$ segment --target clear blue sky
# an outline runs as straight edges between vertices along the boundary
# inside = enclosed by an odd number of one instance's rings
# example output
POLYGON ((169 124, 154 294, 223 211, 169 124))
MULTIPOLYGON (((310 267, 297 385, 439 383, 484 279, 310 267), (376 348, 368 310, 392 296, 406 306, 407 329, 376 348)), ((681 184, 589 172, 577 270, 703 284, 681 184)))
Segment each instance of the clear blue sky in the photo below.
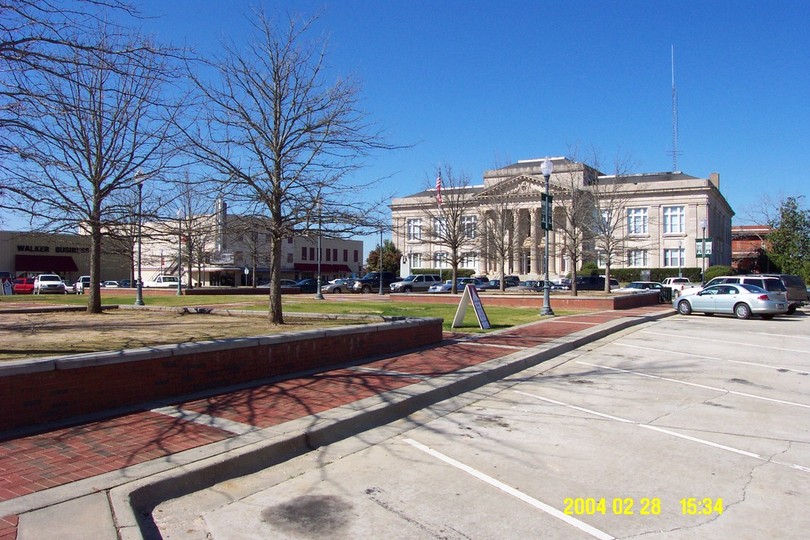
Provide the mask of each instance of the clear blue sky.
POLYGON ((636 172, 672 171, 671 46, 674 50, 679 107, 679 170, 698 177, 720 172, 721 190, 736 213, 734 224, 748 223, 747 214, 764 194, 774 198, 807 193, 810 157, 810 4, 807 0, 753 1, 632 0, 616 1, 579 0, 415 1, 328 0, 321 1, 151 0, 138 2, 144 15, 158 17, 144 22, 142 29, 174 44, 189 44, 203 53, 213 51, 222 35, 238 41, 246 37, 251 6, 261 6, 269 13, 310 15, 321 10, 318 29, 329 34, 328 59, 335 72, 352 73, 362 80, 364 108, 396 144, 415 144, 413 148, 374 156, 357 181, 390 176, 376 194, 406 195, 423 189, 440 164, 447 164, 480 184, 483 171, 522 159, 566 155, 572 145, 598 148, 608 163, 617 155, 628 156, 637 163, 636 172))

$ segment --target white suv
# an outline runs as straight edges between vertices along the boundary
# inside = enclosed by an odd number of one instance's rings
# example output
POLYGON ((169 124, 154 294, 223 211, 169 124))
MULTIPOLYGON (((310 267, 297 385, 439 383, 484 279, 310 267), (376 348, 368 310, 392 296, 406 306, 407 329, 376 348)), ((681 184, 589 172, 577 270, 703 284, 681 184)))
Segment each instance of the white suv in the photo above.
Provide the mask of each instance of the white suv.
POLYGON ((33 290, 33 294, 40 294, 51 293, 66 294, 66 287, 61 277, 55 274, 41 274, 35 277, 33 290))

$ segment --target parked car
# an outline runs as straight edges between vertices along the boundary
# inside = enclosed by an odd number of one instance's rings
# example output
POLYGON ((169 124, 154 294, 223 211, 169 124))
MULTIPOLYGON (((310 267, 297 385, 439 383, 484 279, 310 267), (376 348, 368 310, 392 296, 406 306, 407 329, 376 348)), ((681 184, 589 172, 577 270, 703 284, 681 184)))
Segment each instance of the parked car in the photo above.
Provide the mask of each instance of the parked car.
POLYGON ((346 292, 349 292, 352 281, 342 278, 338 278, 330 281, 321 287, 321 293, 333 293, 338 294, 346 292))
POLYGON ((428 293, 449 293, 452 289, 452 280, 447 280, 442 283, 433 285, 428 289, 428 293))
POLYGON ((361 293, 379 292, 381 283, 382 282, 383 291, 389 288, 391 284, 399 280, 393 272, 382 272, 382 277, 380 272, 370 272, 355 281, 351 288, 352 292, 361 293))
MULTIPOLYGON (((604 290, 605 286, 605 276, 577 276, 576 281, 576 287, 578 291, 583 290, 592 290, 597 291, 604 290)), ((620 287, 619 281, 611 277, 610 284, 611 289, 620 287)))
POLYGON ((81 276, 75 283, 73 292, 76 294, 83 294, 85 290, 90 287, 90 276, 81 276))
POLYGON ((102 282, 101 286, 107 288, 118 288, 119 286, 119 282, 117 281, 112 280, 108 280, 103 282, 102 282))
POLYGON ((673 300, 672 305, 681 315, 688 315, 694 312, 701 312, 711 316, 716 313, 723 314, 732 314, 741 319, 748 319, 753 314, 758 315, 764 319, 772 319, 775 315, 787 313, 787 303, 783 293, 777 292, 770 292, 758 286, 742 283, 732 284, 723 283, 709 286, 694 294, 681 296, 673 300))
MULTIPOLYGON (((492 279, 487 281, 479 281, 479 285, 477 286, 477 290, 481 291, 492 290, 500 290, 500 279, 492 279)), ((521 280, 516 276, 506 276, 504 279, 504 288, 515 287, 519 285, 521 280)))
MULTIPOLYGON (((429 293, 448 293, 452 292, 452 280, 446 280, 445 282, 433 285, 428 290, 429 293)), ((481 284, 481 282, 475 278, 458 278, 456 287, 457 291, 464 289, 465 285, 472 284, 478 288, 481 284)))
POLYGON ((318 283, 317 279, 313 278, 306 278, 308 279, 303 279, 296 282, 295 286, 299 288, 302 293, 313 293, 317 292, 318 288, 318 283))
POLYGON ((35 278, 30 278, 21 277, 14 279, 13 284, 13 294, 32 294, 34 289, 34 284, 35 278))
POLYGON ((564 290, 571 290, 571 280, 568 278, 559 278, 555 280, 551 280, 551 290, 559 291, 564 290))
POLYGON ((287 279, 281 279, 280 282, 280 286, 283 287, 292 287, 296 286, 296 282, 295 280, 287 279))
POLYGON ((395 282, 390 285, 390 292, 395 293, 426 292, 431 286, 442 283, 439 275, 423 274, 425 275, 410 275, 403 279, 405 280, 395 282))
POLYGON ((662 283, 649 281, 633 281, 622 287, 615 289, 612 292, 621 294, 649 292, 651 290, 661 290, 663 287, 662 283))
POLYGON ((797 275, 783 274, 764 274, 764 276, 771 277, 778 277, 782 281, 786 288, 788 307, 788 314, 794 313, 798 307, 810 303, 810 294, 803 278, 797 275))
POLYGON ((704 287, 695 291, 686 290, 681 294, 695 293, 704 288, 715 285, 724 284, 747 284, 756 286, 771 292, 781 293, 786 303, 787 301, 787 290, 780 278, 774 277, 767 277, 758 274, 756 275, 719 276, 706 283, 704 287))
POLYGON ((66 294, 66 289, 65 284, 60 276, 55 274, 40 274, 34 279, 33 294, 40 294, 51 293, 66 294))
POLYGON ((143 284, 144 288, 178 288, 179 279, 177 276, 163 275, 159 275, 152 280, 145 280, 143 284))
POLYGON ((506 289, 509 291, 523 291, 542 292, 544 289, 544 280, 528 280, 520 282, 517 286, 511 286, 506 289))

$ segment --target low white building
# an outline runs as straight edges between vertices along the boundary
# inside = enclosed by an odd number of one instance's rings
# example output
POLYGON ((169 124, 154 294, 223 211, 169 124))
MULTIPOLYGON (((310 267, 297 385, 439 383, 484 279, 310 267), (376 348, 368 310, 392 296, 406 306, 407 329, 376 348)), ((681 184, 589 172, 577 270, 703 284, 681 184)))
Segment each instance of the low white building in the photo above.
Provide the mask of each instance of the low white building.
MULTIPOLYGON (((265 219, 261 217, 229 214, 225 203, 219 200, 215 213, 144 224, 142 274, 145 282, 161 274, 177 275, 177 261, 182 257, 183 285, 206 286, 232 286, 263 285, 268 284, 271 258, 270 241, 265 219)), ((288 236, 283 242, 281 256, 281 278, 297 280, 317 276, 319 267, 323 280, 360 274, 363 266, 363 242, 322 235, 317 230, 288 236), (320 241, 320 265, 318 258, 318 245, 320 241)))

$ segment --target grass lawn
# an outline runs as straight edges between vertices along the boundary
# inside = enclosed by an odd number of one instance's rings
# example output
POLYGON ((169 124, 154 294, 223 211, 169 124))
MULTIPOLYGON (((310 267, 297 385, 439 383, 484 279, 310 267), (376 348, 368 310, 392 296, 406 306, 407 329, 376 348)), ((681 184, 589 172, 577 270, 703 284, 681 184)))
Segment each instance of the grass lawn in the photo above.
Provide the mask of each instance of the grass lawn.
MULTIPOLYGON (((326 300, 316 300, 308 295, 285 295, 282 299, 284 313, 363 314, 389 316, 432 317, 444 319, 444 329, 449 330, 457 308, 457 304, 424 304, 416 302, 391 302, 386 298, 368 300, 358 296, 335 297, 330 295, 326 300)), ((213 296, 166 296, 145 296, 145 303, 150 306, 227 306, 232 309, 267 310, 268 299, 263 296, 233 295, 213 296)), ((490 306, 484 308, 494 331, 540 320, 540 304, 534 308, 490 306)), ((0 296, 0 308, 11 302, 21 302, 48 305, 87 305, 88 295, 19 295, 15 296, 0 296)), ((462 326, 453 330, 468 332, 485 332, 479 328, 473 308, 469 305, 462 326)), ((134 302, 133 294, 121 295, 105 293, 102 299, 104 305, 118 304, 131 306, 134 302)), ((569 313, 557 311, 557 315, 564 315, 569 313)))

